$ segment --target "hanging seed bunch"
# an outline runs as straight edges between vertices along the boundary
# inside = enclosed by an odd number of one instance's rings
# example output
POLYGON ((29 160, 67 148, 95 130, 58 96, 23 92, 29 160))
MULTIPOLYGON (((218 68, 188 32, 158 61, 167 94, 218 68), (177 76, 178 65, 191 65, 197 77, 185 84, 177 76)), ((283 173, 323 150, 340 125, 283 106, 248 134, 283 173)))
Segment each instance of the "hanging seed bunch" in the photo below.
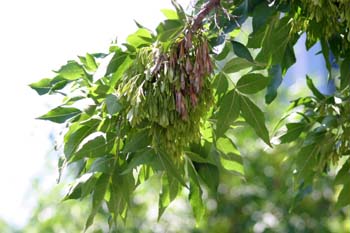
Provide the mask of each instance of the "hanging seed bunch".
POLYGON ((183 148, 193 141, 199 140, 200 136, 200 128, 201 120, 206 114, 210 108, 213 100, 212 93, 210 86, 210 75, 213 70, 213 64, 209 55, 209 49, 207 40, 203 32, 199 30, 195 33, 188 29, 169 46, 165 49, 161 44, 155 47, 145 47, 140 49, 137 54, 134 62, 118 85, 116 91, 127 107, 126 116, 132 127, 150 125, 150 133, 155 147, 161 147, 174 156, 181 155, 183 148))

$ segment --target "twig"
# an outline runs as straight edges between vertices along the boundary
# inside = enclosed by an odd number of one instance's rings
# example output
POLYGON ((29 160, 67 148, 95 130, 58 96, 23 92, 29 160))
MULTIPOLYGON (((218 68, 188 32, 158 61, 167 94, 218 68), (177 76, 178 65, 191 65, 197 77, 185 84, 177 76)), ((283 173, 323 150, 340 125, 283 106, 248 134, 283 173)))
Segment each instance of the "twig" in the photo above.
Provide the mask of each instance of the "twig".
POLYGON ((206 3, 201 10, 194 18, 193 23, 191 28, 193 32, 197 30, 202 26, 202 22, 205 17, 215 8, 219 6, 220 6, 220 4, 221 0, 208 0, 210 1, 206 3))

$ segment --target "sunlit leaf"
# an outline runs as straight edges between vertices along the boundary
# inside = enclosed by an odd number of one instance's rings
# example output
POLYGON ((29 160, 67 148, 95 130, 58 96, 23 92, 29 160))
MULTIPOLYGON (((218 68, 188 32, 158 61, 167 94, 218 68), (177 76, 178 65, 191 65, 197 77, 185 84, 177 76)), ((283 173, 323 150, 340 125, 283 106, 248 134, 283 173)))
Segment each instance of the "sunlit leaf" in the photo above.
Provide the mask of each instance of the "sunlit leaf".
POLYGON ((79 109, 70 107, 58 107, 51 110, 47 113, 37 118, 43 120, 48 120, 57 123, 63 123, 67 121, 69 119, 76 116, 82 112, 79 109))
POLYGON ((247 68, 254 66, 255 64, 245 59, 238 57, 236 57, 227 62, 224 66, 222 70, 225 73, 234 73, 247 68))
POLYGON ((81 78, 84 74, 84 70, 81 65, 80 65, 75 61, 69 61, 66 65, 62 66, 57 72, 59 75, 68 80, 75 80, 81 78))
POLYGON ((307 75, 306 77, 307 85, 312 92, 315 96, 317 98, 321 100, 326 98, 325 97, 316 87, 315 87, 311 78, 307 75))
POLYGON ((157 28, 158 37, 159 41, 164 42, 172 39, 180 32, 181 32, 184 26, 182 22, 178 20, 166 20, 160 24, 157 28))
POLYGON ((255 73, 250 73, 241 77, 238 81, 236 85, 237 90, 245 94, 251 94, 256 93, 262 90, 267 86, 269 79, 261 74, 255 73))

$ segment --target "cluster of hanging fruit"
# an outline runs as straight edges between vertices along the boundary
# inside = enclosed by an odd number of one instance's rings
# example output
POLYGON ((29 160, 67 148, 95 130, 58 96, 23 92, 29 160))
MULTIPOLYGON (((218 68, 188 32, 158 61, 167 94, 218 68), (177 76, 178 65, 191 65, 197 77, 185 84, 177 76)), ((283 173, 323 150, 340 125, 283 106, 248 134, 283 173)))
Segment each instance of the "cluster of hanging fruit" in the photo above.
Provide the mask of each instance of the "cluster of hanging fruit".
POLYGON ((200 138, 200 130, 201 120, 209 110, 213 101, 213 97, 210 85, 210 75, 213 70, 213 64, 209 54, 209 44, 204 34, 200 29, 193 33, 189 28, 182 34, 166 49, 160 45, 153 47, 144 47, 139 49, 133 64, 125 74, 117 86, 117 92, 127 109, 126 116, 132 127, 145 126, 149 126, 154 146, 159 147, 163 147, 168 153, 176 156, 181 154, 184 147, 200 138))

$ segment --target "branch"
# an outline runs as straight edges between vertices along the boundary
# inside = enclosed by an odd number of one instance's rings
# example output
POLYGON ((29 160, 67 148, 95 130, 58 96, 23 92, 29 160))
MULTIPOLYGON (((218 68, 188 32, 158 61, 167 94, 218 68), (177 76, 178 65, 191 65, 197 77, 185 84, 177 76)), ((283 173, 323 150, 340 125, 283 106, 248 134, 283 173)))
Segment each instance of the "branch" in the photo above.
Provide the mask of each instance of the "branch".
POLYGON ((220 6, 220 1, 222 0, 209 0, 203 7, 200 11, 194 18, 192 27, 192 31, 196 31, 197 30, 202 26, 202 22, 205 17, 216 7, 220 6))

